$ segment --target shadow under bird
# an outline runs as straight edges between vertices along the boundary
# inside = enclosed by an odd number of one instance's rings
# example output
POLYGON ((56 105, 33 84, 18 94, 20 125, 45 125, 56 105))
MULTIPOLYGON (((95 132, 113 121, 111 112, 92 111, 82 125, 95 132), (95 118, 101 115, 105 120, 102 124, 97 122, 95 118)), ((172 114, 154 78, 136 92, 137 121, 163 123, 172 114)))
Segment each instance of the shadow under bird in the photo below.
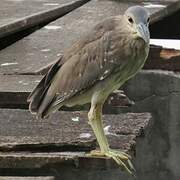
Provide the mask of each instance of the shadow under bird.
POLYGON ((91 154, 98 156, 106 156, 113 159, 122 167, 132 174, 134 169, 130 159, 131 159, 130 155, 118 150, 114 150, 109 147, 107 139, 104 132, 101 118, 102 112, 102 107, 106 99, 112 91, 117 89, 129 79, 135 75, 143 66, 148 55, 149 49, 149 42, 150 36, 148 27, 149 23, 149 15, 146 9, 140 6, 134 6, 127 9, 123 15, 116 16, 107 18, 95 26, 91 31, 81 38, 65 51, 62 57, 55 63, 52 66, 48 72, 28 97, 29 107, 31 113, 35 114, 39 118, 47 117, 51 113, 64 106, 72 107, 71 106, 91 103, 91 107, 88 114, 89 123, 91 126, 96 137, 100 147, 100 151, 92 151, 91 154))

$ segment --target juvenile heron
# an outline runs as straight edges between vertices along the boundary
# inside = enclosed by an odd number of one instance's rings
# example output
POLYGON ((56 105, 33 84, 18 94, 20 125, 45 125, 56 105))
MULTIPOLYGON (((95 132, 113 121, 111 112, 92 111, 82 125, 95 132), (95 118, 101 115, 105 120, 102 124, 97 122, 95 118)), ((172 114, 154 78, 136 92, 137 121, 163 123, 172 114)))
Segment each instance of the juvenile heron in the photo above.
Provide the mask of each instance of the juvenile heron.
POLYGON ((82 38, 65 51, 63 55, 50 69, 28 98, 30 111, 36 114, 38 118, 43 118, 47 116, 52 112, 57 110, 63 106, 72 106, 85 104, 91 102, 91 107, 88 115, 89 123, 93 130, 100 147, 100 152, 92 152, 92 154, 111 157, 121 166, 125 168, 128 172, 132 173, 132 166, 130 162, 130 156, 123 152, 116 150, 110 149, 104 132, 101 118, 102 112, 102 106, 106 99, 113 90, 117 89, 125 82, 136 74, 143 67, 149 51, 149 40, 150 36, 148 28, 149 22, 149 15, 145 8, 138 6, 134 6, 127 9, 124 15, 121 15, 109 18, 96 25, 86 36, 82 38))

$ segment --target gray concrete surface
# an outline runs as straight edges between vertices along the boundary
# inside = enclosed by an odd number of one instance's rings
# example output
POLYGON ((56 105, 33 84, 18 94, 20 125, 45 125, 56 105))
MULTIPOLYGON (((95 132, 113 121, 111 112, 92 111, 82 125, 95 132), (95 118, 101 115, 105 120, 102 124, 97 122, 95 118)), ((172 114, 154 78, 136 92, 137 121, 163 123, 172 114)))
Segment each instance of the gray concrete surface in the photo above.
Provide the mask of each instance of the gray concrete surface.
MULTIPOLYGON (((40 30, 30 35, 1 51, 0 52, 0 57, 1 61, 0 68, 0 74, 26 73, 30 72, 34 72, 38 70, 42 67, 46 65, 55 61, 63 52, 67 48, 81 36, 89 31, 96 23, 109 16, 121 14, 130 6, 139 4, 144 6, 149 5, 140 1, 132 2, 107 1, 99 0, 93 0, 88 3, 84 5, 63 17, 49 24, 40 30)), ((154 8, 148 8, 152 14, 158 12, 162 9, 166 7, 166 2, 165 5, 161 2, 162 6, 154 8)), ((166 11, 166 15, 169 13, 166 11)))
POLYGON ((146 137, 144 141, 139 142, 140 147, 137 144, 137 157, 141 157, 144 161, 139 160, 137 164, 137 170, 139 174, 139 180, 170 180, 180 180, 180 158, 179 154, 180 150, 180 108, 180 74, 172 72, 157 70, 149 70, 147 71, 143 71, 136 76, 126 84, 125 88, 125 92, 131 99, 135 101, 135 105, 124 111, 139 112, 145 112, 147 111, 152 113, 153 119, 146 133, 146 137))

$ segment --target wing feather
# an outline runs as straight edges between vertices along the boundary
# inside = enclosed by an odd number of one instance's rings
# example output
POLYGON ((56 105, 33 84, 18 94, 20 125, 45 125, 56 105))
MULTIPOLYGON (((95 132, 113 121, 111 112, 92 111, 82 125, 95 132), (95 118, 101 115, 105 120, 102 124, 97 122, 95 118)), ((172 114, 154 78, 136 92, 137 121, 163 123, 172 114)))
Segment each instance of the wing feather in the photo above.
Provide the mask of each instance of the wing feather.
MULTIPOLYGON (((76 43, 69 49, 65 52, 62 58, 62 63, 61 67, 57 70, 55 74, 49 71, 45 79, 45 86, 49 86, 47 91, 43 98, 42 102, 37 113, 43 117, 47 115, 51 110, 55 110, 54 106, 55 107, 67 99, 79 93, 84 90, 93 86, 96 82, 101 80, 107 77, 114 69, 117 64, 111 62, 108 55, 108 52, 111 51, 110 45, 113 41, 113 34, 117 24, 117 18, 109 18, 96 26, 85 38, 80 40, 76 43), (50 75, 53 74, 53 76, 50 75)), ((118 20, 120 22, 120 16, 118 20)))

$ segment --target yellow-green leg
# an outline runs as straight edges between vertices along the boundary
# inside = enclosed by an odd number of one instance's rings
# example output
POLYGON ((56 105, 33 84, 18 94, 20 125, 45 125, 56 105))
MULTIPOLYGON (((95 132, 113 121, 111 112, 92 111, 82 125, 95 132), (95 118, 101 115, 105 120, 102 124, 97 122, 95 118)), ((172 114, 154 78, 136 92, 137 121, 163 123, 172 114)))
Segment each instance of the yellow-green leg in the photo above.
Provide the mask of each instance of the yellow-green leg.
POLYGON ((90 110, 88 114, 89 122, 89 123, 91 126, 97 139, 101 151, 100 152, 94 151, 91 152, 92 155, 99 156, 106 156, 114 159, 118 165, 119 165, 125 169, 131 174, 132 174, 132 170, 134 170, 133 166, 130 160, 131 157, 127 154, 121 151, 110 149, 109 146, 107 139, 105 135, 102 122, 102 117, 101 119, 102 113, 102 108, 103 104, 95 104, 97 105, 92 105, 90 110), (127 165, 123 162, 127 161, 127 165))

